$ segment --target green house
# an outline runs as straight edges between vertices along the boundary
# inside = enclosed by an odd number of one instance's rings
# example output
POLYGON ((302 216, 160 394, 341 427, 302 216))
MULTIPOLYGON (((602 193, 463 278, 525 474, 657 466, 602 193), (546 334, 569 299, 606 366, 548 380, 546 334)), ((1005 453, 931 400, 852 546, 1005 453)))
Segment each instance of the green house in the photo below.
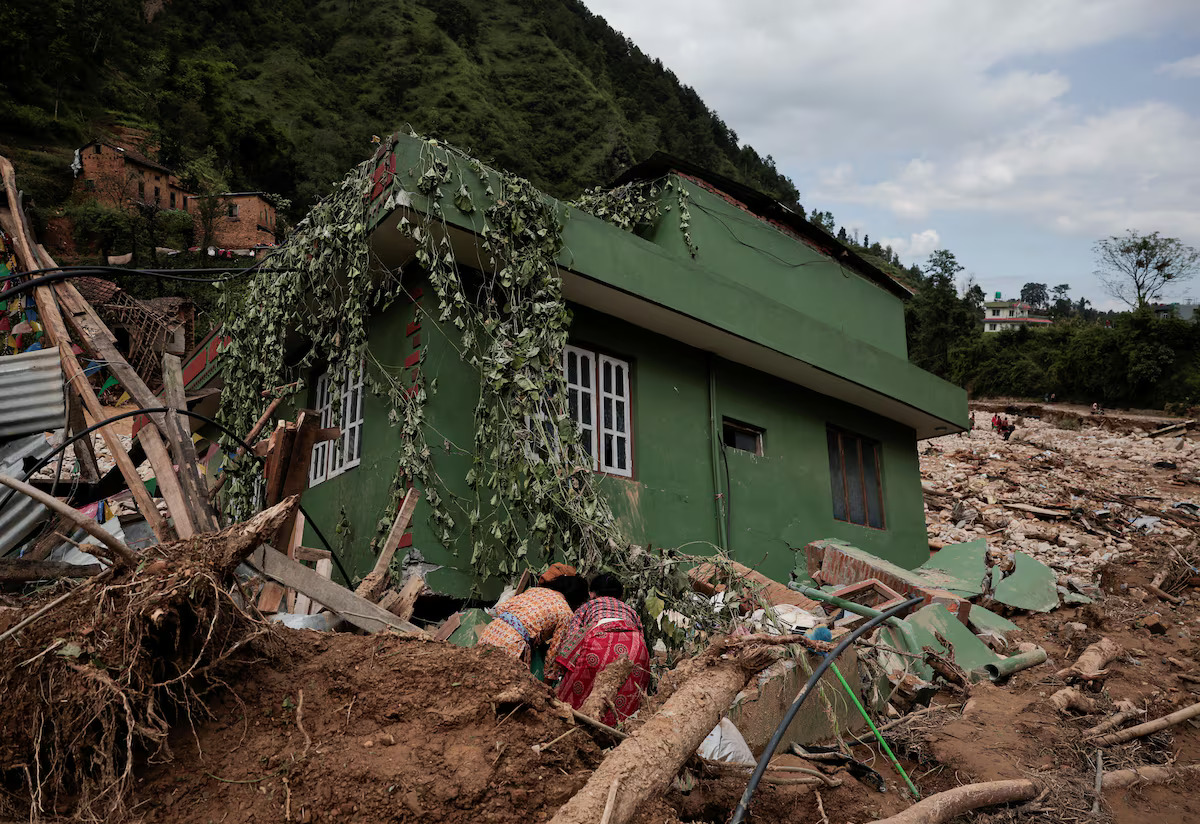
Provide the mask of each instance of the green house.
MULTIPOLYGON (((915 367, 906 358, 904 287, 786 207, 733 181, 661 155, 629 171, 618 183, 662 200, 656 219, 625 228, 548 199, 565 218, 558 264, 572 320, 561 362, 570 399, 568 411, 603 494, 628 540, 639 545, 684 546, 701 555, 716 546, 774 579, 788 581, 796 549, 821 537, 841 539, 909 568, 929 558, 916 443, 966 427, 965 391, 915 367)), ((406 295, 366 320, 368 359, 399 371, 411 391, 437 383, 424 404, 424 424, 433 467, 446 486, 465 490, 471 460, 450 444, 471 444, 481 375, 460 357, 458 330, 438 320, 438 297, 414 264, 411 225, 434 213, 460 265, 488 265, 480 246, 487 220, 482 210, 463 206, 463 197, 485 200, 484 183, 466 173, 438 188, 442 198, 421 194, 419 178, 435 143, 398 136, 377 154, 367 214, 371 251, 379 266, 403 269, 406 295)), ((363 575, 374 561, 368 543, 389 503, 389 487, 404 437, 389 420, 390 404, 347 374, 336 413, 328 376, 318 365, 296 405, 321 410, 327 426, 342 426, 342 440, 315 447, 304 505, 327 534, 336 522, 352 535, 345 559, 352 575, 363 575)), ((471 569, 457 536, 446 541, 419 509, 403 545, 418 551, 433 590, 458 597, 495 589, 471 569)))

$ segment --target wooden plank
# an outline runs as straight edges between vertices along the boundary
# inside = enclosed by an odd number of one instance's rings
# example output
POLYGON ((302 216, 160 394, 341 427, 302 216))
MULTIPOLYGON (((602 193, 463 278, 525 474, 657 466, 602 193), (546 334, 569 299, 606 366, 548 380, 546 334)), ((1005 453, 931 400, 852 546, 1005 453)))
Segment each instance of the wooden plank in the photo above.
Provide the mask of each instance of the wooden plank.
POLYGON ((445 641, 458 629, 461 624, 461 613, 456 613, 452 615, 441 625, 433 636, 433 640, 438 641, 445 641))
POLYGON ((0 582, 25 582, 66 577, 90 577, 100 573, 103 569, 101 564, 78 565, 59 561, 29 560, 23 559, 0 559, 0 582))
POLYGON ((266 613, 273 613, 278 612, 284 596, 287 590, 277 582, 273 581, 266 581, 258 599, 258 607, 261 612, 266 613))
MULTIPOLYGON (((79 467, 80 477, 85 483, 96 483, 100 477, 100 473, 92 442, 91 435, 76 439, 72 446, 79 467)), ((68 385, 66 393, 67 405, 67 417, 68 431, 74 434, 83 431, 87 426, 83 413, 83 406, 77 391, 72 387, 68 385)))
POLYGON ((202 532, 214 532, 219 530, 220 524, 209 502, 206 485, 200 472, 190 426, 175 410, 187 410, 180 358, 175 355, 165 352, 162 357, 162 369, 165 404, 172 410, 165 414, 168 440, 178 444, 175 453, 179 467, 179 479, 192 520, 202 532))
POLYGON ((296 589, 340 616, 353 625, 372 633, 387 629, 416 634, 423 632, 418 627, 397 617, 366 600, 270 547, 262 546, 250 555, 248 562, 262 573, 284 585, 296 589))
MULTIPOLYGON (((244 439, 246 443, 254 443, 254 441, 269 422, 272 416, 283 399, 276 397, 268 406, 266 410, 244 439)), ((222 474, 213 487, 209 490, 209 497, 212 501, 229 477, 227 472, 222 474)), ((245 453, 245 447, 238 446, 233 457, 234 461, 245 453)))
POLYGON ((294 436, 293 425, 281 421, 269 438, 265 472, 265 500, 269 505, 282 499, 281 493, 286 476, 287 468, 294 436))
MULTIPOLYGON (((69 313, 64 317, 78 337, 81 345, 96 359, 105 361, 108 369, 141 408, 154 408, 169 405, 155 395, 104 333, 107 328, 91 306, 84 301, 72 284, 65 282, 54 285, 55 294, 66 295, 68 300, 79 298, 85 311, 81 313, 69 313)), ((141 433, 147 431, 146 427, 139 431, 139 438, 144 444, 165 437, 168 442, 180 475, 189 475, 182 484, 177 483, 186 495, 180 497, 171 512, 174 519, 179 522, 181 515, 177 510, 181 505, 186 508, 186 519, 195 531, 215 528, 217 518, 206 513, 207 498, 201 501, 193 498, 204 487, 194 463, 186 460, 186 448, 195 449, 189 437, 180 437, 178 429, 168 426, 164 413, 150 413, 149 417, 159 431, 141 440, 141 433)), ((165 476, 174 473, 171 461, 162 462, 160 450, 154 450, 153 446, 147 450, 161 487, 165 476)))
MULTIPOLYGON (((331 557, 316 561, 316 570, 317 574, 328 580, 332 580, 332 573, 333 563, 331 557)), ((315 601, 314 600, 307 614, 315 614, 323 610, 325 606, 315 601)))
POLYGON ((300 411, 297 417, 294 439, 285 471, 285 476, 282 486, 281 499, 294 494, 302 494, 308 487, 309 472, 313 447, 317 441, 320 419, 319 413, 314 410, 308 409, 300 411))
POLYGON ((332 556, 329 550, 301 546, 297 546, 294 553, 294 559, 299 561, 320 562, 324 560, 331 560, 332 556))
POLYGON ((1148 433, 1148 437, 1154 438, 1159 436, 1177 431, 1186 429, 1195 424, 1195 420, 1188 420, 1178 423, 1169 425, 1148 433))
MULTIPOLYGON (((34 294, 40 318, 50 343, 58 349, 67 384, 76 391, 87 410, 97 422, 109 417, 109 411, 102 406, 71 348, 71 339, 57 305, 54 294, 47 286, 35 288, 34 294)), ((175 534, 158 511, 124 446, 111 426, 103 426, 98 430, 133 496, 135 503, 160 543, 174 540, 175 534)), ((40 262, 45 268, 55 267, 54 261, 43 250, 40 262)))
POLYGON ((377 601, 386 588, 389 578, 389 567, 403 535, 410 523, 420 496, 417 488, 410 488, 405 496, 372 571, 363 579, 356 590, 357 594, 370 601, 377 601))
POLYGON ((1066 518, 1071 514, 1069 510, 1055 510, 1019 503, 1002 502, 1002 506, 1007 508, 1037 515, 1041 517, 1054 518, 1066 518))
POLYGON ((409 576, 398 594, 397 600, 386 609, 405 622, 411 619, 416 601, 425 589, 425 582, 423 576, 417 572, 409 576))
POLYGON ((199 531, 192 518, 191 510, 186 504, 183 491, 164 442, 155 426, 151 424, 141 428, 137 436, 155 472, 159 493, 166 501, 176 531, 181 539, 191 537, 199 531))

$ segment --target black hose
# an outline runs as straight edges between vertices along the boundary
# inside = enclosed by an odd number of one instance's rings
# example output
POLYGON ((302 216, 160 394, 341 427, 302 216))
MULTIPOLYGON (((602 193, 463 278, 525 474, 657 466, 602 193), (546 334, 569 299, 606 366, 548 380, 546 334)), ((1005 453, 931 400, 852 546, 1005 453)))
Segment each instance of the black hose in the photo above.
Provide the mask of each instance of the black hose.
POLYGON ((924 600, 921 596, 915 596, 869 620, 846 636, 832 651, 828 653, 815 669, 778 726, 764 751, 734 812, 729 824, 740 824, 747 813, 751 799, 754 793, 786 731, 804 702, 826 670, 834 663, 835 659, 859 637, 886 620, 920 603, 924 600))
MULTIPOLYGON (((98 429, 118 420, 138 415, 164 413, 172 411, 202 420, 215 426, 246 450, 246 454, 253 456, 253 447, 227 427, 214 419, 202 414, 184 409, 173 410, 169 407, 156 407, 132 410, 110 417, 72 435, 24 474, 22 480, 26 482, 35 474, 76 441, 98 429)), ((297 507, 331 556, 348 585, 352 580, 332 546, 325 538, 302 504, 297 507)), ((8 490, 6 495, 0 502, 0 511, 5 507, 12 496, 18 493, 14 490, 8 490)))

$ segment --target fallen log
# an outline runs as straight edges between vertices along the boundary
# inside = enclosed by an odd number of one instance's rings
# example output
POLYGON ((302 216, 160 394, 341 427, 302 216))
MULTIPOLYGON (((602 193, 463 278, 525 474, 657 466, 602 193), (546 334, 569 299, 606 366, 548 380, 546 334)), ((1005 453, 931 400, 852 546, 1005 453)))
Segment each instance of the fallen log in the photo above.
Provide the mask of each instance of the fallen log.
POLYGON ((1113 771, 1104 775, 1102 783, 1103 789, 1122 789, 1139 784, 1160 784, 1186 778, 1193 778, 1200 774, 1200 764, 1183 765, 1150 766, 1113 771))
POLYGON ((1049 700, 1060 713, 1066 714, 1070 709, 1082 713, 1094 713, 1098 708, 1095 700, 1087 697, 1074 688, 1064 688, 1051 695, 1049 700))
POLYGON ((1088 743, 1100 747, 1123 743, 1131 740, 1149 735, 1178 724, 1200 715, 1200 703, 1196 703, 1166 716, 1113 733, 1089 739, 1088 743))
POLYGON ((1122 648, 1117 644, 1106 637, 1086 648, 1073 665, 1058 672, 1058 677, 1090 681, 1102 679, 1108 675, 1105 667, 1123 653, 1122 648))
POLYGON ((581 790, 556 812, 550 824, 593 824, 603 817, 610 789, 615 781, 621 781, 621 790, 611 810, 611 824, 625 824, 651 795, 663 791, 719 720, 752 676, 770 664, 776 657, 770 649, 760 648, 746 649, 730 656, 726 647, 719 642, 706 651, 691 677, 682 683, 657 713, 608 755, 581 790))
POLYGON ((40 561, 21 559, 0 559, 0 582, 25 582, 66 577, 82 578, 99 574, 102 570, 101 564, 73 564, 61 561, 40 561))
POLYGON ((1114 715, 1085 731, 1084 736, 1097 736, 1118 728, 1135 718, 1145 714, 1145 712, 1129 701, 1121 701, 1116 704, 1118 711, 1114 715))
POLYGON ((633 671, 633 663, 626 655, 608 664, 594 679, 592 690, 578 710, 582 713, 590 717, 603 719, 612 707, 614 699, 633 671))
POLYGON ((1162 600, 1178 605, 1182 603, 1182 599, 1166 592, 1161 587, 1165 580, 1165 574, 1161 572, 1155 576, 1151 582, 1146 585, 1147 590, 1162 600))
POLYGON ((1026 779, 1011 779, 965 785, 930 796, 899 813, 886 819, 878 820, 872 824, 943 824, 977 808, 1032 800, 1041 792, 1041 788, 1036 782, 1026 779))

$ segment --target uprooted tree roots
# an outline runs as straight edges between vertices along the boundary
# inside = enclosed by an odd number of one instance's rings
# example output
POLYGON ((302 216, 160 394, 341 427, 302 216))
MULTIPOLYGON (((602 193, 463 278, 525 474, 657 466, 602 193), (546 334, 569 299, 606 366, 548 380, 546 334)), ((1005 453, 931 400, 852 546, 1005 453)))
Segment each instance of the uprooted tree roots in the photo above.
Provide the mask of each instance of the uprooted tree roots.
POLYGON ((268 625, 242 607, 229 591, 232 569, 261 542, 271 542, 296 505, 292 498, 244 523, 216 533, 156 547, 140 569, 97 576, 15 636, 0 641, 7 664, 0 673, 0 731, 0 767, 5 791, 0 797, 0 812, 36 820, 65 813, 82 820, 111 820, 122 813, 138 756, 165 757, 170 721, 208 712, 200 693, 220 683, 220 666, 233 656, 257 646, 269 635, 268 625))

